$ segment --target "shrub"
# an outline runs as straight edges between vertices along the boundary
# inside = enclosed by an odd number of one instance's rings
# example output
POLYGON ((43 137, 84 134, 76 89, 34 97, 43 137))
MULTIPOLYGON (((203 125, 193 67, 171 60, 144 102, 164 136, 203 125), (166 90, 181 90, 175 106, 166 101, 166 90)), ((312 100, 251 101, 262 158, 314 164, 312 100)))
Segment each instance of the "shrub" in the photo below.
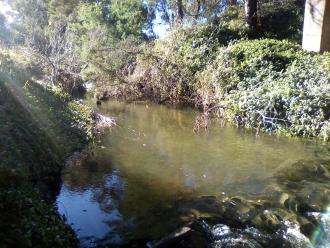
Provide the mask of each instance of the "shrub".
POLYGON ((190 27, 178 27, 171 32, 167 37, 156 41, 151 45, 143 45, 135 64, 134 73, 126 75, 125 82, 114 87, 109 87, 105 89, 103 84, 102 90, 109 92, 112 96, 129 98, 134 99, 148 98, 158 102, 170 102, 174 103, 185 102, 193 103, 195 96, 194 87, 193 89, 195 74, 200 71, 215 58, 216 52, 219 47, 226 45, 232 40, 239 39, 240 35, 238 30, 230 29, 228 23, 223 22, 223 26, 215 22, 212 24, 198 25, 194 25, 190 27))
POLYGON ((327 140, 330 114, 330 79, 329 54, 319 55, 310 54, 299 49, 299 46, 286 41, 280 41, 268 39, 249 41, 241 41, 219 51, 218 56, 199 76, 197 89, 204 104, 221 106, 226 109, 224 116, 239 125, 251 128, 261 128, 265 130, 290 133, 294 135, 309 136, 321 136, 327 140))
POLYGON ((237 38, 243 35, 241 27, 234 30, 235 24, 225 23, 216 29, 211 26, 217 24, 198 25, 187 28, 181 28, 173 31, 165 38, 157 41, 151 46, 145 46, 143 52, 139 55, 132 71, 127 74, 125 83, 106 90, 115 96, 119 96, 129 100, 147 99, 162 103, 166 102, 191 104, 204 109, 207 113, 212 109, 214 113, 241 126, 275 132, 310 137, 319 136, 329 140, 330 82, 330 69, 329 54, 317 55, 303 51, 299 45, 288 40, 262 39, 248 40, 244 39, 238 40, 226 40, 221 38, 221 34, 228 31, 235 33, 237 38))

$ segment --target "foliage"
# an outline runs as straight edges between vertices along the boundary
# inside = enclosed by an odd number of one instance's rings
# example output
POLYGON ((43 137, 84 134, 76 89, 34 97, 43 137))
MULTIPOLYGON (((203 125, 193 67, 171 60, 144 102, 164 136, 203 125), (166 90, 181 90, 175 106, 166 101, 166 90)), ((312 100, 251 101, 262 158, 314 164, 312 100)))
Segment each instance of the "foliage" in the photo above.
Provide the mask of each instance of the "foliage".
POLYGON ((68 16, 72 13, 79 3, 79 0, 46 0, 47 8, 48 12, 50 16, 57 16, 59 15, 68 16))
POLYGON ((100 82, 105 81, 120 80, 118 72, 133 61, 136 56, 135 48, 149 36, 147 35, 152 35, 151 27, 154 14, 152 7, 152 1, 145 2, 138 0, 132 0, 130 1, 102 1, 102 5, 97 2, 81 2, 77 7, 71 16, 73 18, 68 22, 67 37, 73 42, 76 58, 82 69, 80 74, 86 79, 100 82))
POLYGON ((263 37, 273 38, 280 39, 289 39, 300 43, 302 39, 303 16, 304 10, 304 2, 298 1, 271 1, 271 2, 260 3, 260 19, 262 34, 263 37))
MULTIPOLYGON (((9 184, 7 176, 5 181, 1 180, 0 191, 0 219, 1 223, 0 230, 0 235, 2 247, 75 247, 77 242, 72 231, 65 225, 63 225, 63 221, 58 215, 52 204, 47 203, 43 200, 41 200, 35 188, 31 187, 31 184, 27 183, 23 180, 15 179, 15 184, 13 184, 13 178, 9 184)), ((1 170, 0 174, 4 174, 1 170)))
MULTIPOLYGON (((16 40, 30 47, 43 67, 46 74, 51 75, 46 79, 53 84, 61 84, 64 89, 71 93, 82 88, 83 80, 91 80, 100 84, 111 83, 112 85, 125 84, 115 88, 114 95, 121 91, 116 89, 130 88, 128 77, 135 66, 138 54, 142 53, 141 45, 154 36, 152 29, 156 8, 164 19, 173 24, 181 10, 184 18, 180 25, 172 25, 172 31, 169 38, 164 41, 157 41, 154 50, 145 54, 151 62, 157 64, 153 70, 157 70, 158 61, 166 61, 168 74, 173 70, 173 79, 181 75, 182 80, 177 84, 179 89, 171 89, 171 98, 177 98, 186 94, 190 98, 191 90, 186 81, 193 76, 195 72, 204 66, 215 54, 216 47, 228 44, 231 41, 253 36, 245 25, 246 20, 243 6, 235 1, 220 1, 150 0, 146 1, 138 0, 115 1, 105 0, 72 0, 68 1, 38 0, 14 0, 12 5, 19 13, 21 17, 14 28, 16 32, 16 40), (183 70, 179 69, 181 65, 188 66, 183 70), (163 46, 165 51, 157 51, 163 46), (181 50, 177 54, 176 49, 181 50)), ((261 2, 260 17, 260 23, 262 27, 260 35, 271 37, 299 39, 299 32, 293 33, 293 29, 300 30, 301 10, 296 10, 299 5, 292 0, 281 1, 261 2), (279 13, 287 14, 286 18, 277 18, 279 13), (282 20, 287 21, 289 25, 277 25, 282 20)), ((162 79, 152 78, 158 82, 157 95, 164 87, 164 92, 169 91, 162 79)), ((168 82, 172 87, 174 83, 168 82)))
POLYGON ((10 50, 1 49, 0 54, 0 131, 1 135, 0 146, 0 155, 2 159, 0 163, 0 219, 1 223, 0 232, 1 244, 5 247, 11 247, 15 245, 21 247, 72 247, 76 242, 71 230, 63 222, 52 205, 54 191, 56 192, 60 184, 60 174, 65 158, 74 151, 83 147, 92 136, 92 129, 91 110, 79 103, 72 100, 70 96, 58 87, 50 88, 31 80, 31 74, 26 71, 32 66, 30 61, 23 60, 24 57, 10 50))
POLYGON ((90 80, 102 73, 103 67, 107 64, 103 62, 106 60, 106 56, 100 57, 102 51, 115 43, 115 38, 111 34, 112 31, 103 20, 103 15, 101 6, 96 3, 95 4, 81 3, 77 8, 74 14, 73 19, 68 25, 68 29, 67 34, 70 40, 72 40, 74 45, 74 51, 76 55, 78 63, 82 65, 83 69, 81 73, 83 77, 87 75, 90 80))
POLYGON ((300 2, 291 0, 279 1, 259 1, 258 20, 258 33, 252 32, 246 27, 246 20, 243 6, 239 5, 228 6, 219 16, 218 18, 213 18, 212 22, 217 21, 219 25, 225 26, 228 29, 236 32, 242 37, 263 38, 288 39, 300 43, 302 39, 303 15, 304 7, 300 2))
POLYGON ((122 39, 132 36, 139 38, 143 38, 146 34, 145 32, 152 34, 152 22, 154 18, 154 12, 153 3, 150 1, 146 3, 140 0, 129 0, 125 1, 117 0, 112 0, 110 4, 111 22, 115 27, 114 31, 117 38, 122 39))
MULTIPOLYGON (((104 95, 121 97, 129 99, 149 97, 158 102, 197 102, 193 99, 197 97, 193 88, 195 81, 195 74, 200 71, 215 58, 219 47, 225 46, 234 41, 255 36, 245 25, 245 16, 243 7, 240 4, 227 7, 217 16, 214 17, 204 24, 198 24, 189 26, 175 26, 166 37, 158 40, 151 44, 142 46, 142 48, 137 47, 139 43, 136 43, 134 51, 138 51, 139 55, 135 63, 135 56, 125 56, 121 56, 114 52, 123 49, 109 49, 104 53, 93 54, 99 61, 96 67, 90 71, 97 71, 97 68, 105 68, 97 75, 103 75, 102 79, 98 78, 96 84, 99 91, 98 95, 102 97, 104 95), (111 63, 120 57, 119 63, 115 66, 111 63), (111 56, 111 59, 107 59, 107 55, 111 56), (128 67, 132 69, 127 70, 128 67)), ((262 34, 271 37, 277 36, 283 38, 291 32, 284 33, 280 33, 271 26, 276 24, 264 21, 268 19, 262 19, 264 25, 269 25, 269 30, 262 34)), ((271 3, 279 7, 274 10, 263 11, 262 17, 268 15, 276 15, 277 11, 282 11, 285 7, 289 12, 294 10, 294 4, 278 5, 271 3)), ((158 2, 158 7, 170 8, 170 4, 174 9, 176 1, 163 2, 158 2)), ((266 5, 262 4, 264 10, 266 5)), ((183 4, 188 4, 184 0, 183 4)))
POLYGON ((15 0, 11 4, 14 9, 18 11, 20 16, 13 28, 15 32, 15 43, 27 46, 28 50, 36 59, 48 77, 43 78, 52 85, 61 85, 68 93, 74 93, 83 87, 83 78, 88 79, 108 80, 115 77, 118 70, 131 61, 132 53, 122 49, 125 43, 129 45, 142 42, 153 35, 152 28, 152 22, 154 18, 154 2, 138 0, 116 1, 103 0, 99 1, 90 1, 76 0, 64 1, 42 0, 15 0))
MULTIPOLYGON (((158 10, 161 15, 162 20, 174 26, 178 21, 186 23, 196 23, 208 21, 222 13, 225 8, 231 5, 230 1, 208 0, 201 1, 199 0, 157 0, 157 6, 158 10)), ((232 1, 233 5, 237 3, 236 1, 232 1)))
POLYGON ((123 72, 125 80, 123 84, 104 83, 99 90, 106 91, 109 95, 118 97, 123 96, 127 98, 143 98, 148 97, 158 102, 192 102, 195 95, 193 88, 195 74, 201 70, 215 58, 216 52, 219 47, 226 45, 232 40, 238 39, 242 36, 237 30, 230 28, 229 24, 224 22, 222 26, 217 23, 201 25, 194 25, 191 27, 174 29, 167 37, 154 42, 154 45, 143 45, 138 49, 139 53, 135 64, 133 56, 130 63, 134 65, 132 70, 123 72))
POLYGON ((330 79, 329 54, 315 55, 300 50, 299 46, 286 41, 264 39, 252 41, 242 41, 220 50, 217 59, 200 74, 198 87, 204 105, 218 105, 223 116, 237 124, 252 128, 260 128, 270 131, 275 131, 304 136, 320 136, 328 140, 328 129, 330 114, 329 110, 330 102, 329 96, 330 90, 330 79))
POLYGON ((42 0, 14 0, 10 2, 10 3, 14 9, 19 11, 19 21, 14 23, 13 28, 15 33, 14 38, 17 43, 30 45, 44 41, 44 29, 48 24, 48 18, 47 7, 46 3, 42 0))
POLYGON ((10 32, 7 26, 7 25, 6 21, 5 16, 0 13, 0 44, 3 43, 8 43, 10 39, 10 32))

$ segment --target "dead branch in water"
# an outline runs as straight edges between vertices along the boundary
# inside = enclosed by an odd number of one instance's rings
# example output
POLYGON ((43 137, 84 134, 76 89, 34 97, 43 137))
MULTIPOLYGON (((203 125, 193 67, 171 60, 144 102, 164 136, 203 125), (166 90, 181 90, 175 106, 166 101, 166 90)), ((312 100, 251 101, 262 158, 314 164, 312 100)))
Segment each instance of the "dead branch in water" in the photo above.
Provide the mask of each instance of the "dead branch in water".
MULTIPOLYGON (((227 109, 231 109, 230 107, 221 105, 216 105, 206 109, 203 113, 197 116, 195 122, 193 130, 196 134, 202 128, 207 131, 209 124, 209 114, 218 109, 220 109, 223 111, 227 109)), ((261 119, 260 122, 258 129, 259 131, 260 127, 266 127, 267 125, 271 125, 273 129, 276 129, 277 127, 278 122, 283 122, 287 124, 291 124, 291 122, 287 120, 281 118, 271 117, 267 116, 260 111, 258 110, 247 110, 244 112, 254 113, 259 115, 261 119)), ((236 116, 235 120, 236 122, 237 127, 238 126, 242 125, 242 117, 240 116, 236 116)), ((223 112, 221 115, 224 116, 223 112)))
POLYGON ((209 114, 216 109, 224 109, 222 110, 229 108, 226 106, 220 105, 216 105, 206 109, 203 113, 197 116, 195 122, 193 131, 196 133, 199 132, 199 131, 201 127, 205 129, 203 130, 207 130, 208 129, 209 119, 209 114))
POLYGON ((93 135, 97 138, 101 136, 106 130, 115 125, 116 125, 114 119, 110 117, 105 116, 97 113, 94 113, 93 112, 92 117, 95 122, 95 126, 93 131, 93 135))

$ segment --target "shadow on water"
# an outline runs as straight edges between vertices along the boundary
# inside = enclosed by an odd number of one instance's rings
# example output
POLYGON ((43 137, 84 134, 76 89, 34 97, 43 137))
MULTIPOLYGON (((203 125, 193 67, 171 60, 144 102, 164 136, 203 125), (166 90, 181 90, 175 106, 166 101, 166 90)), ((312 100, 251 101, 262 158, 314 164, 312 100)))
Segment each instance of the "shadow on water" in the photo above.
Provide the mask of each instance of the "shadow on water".
POLYGON ((100 106, 98 110, 102 113, 116 118, 117 126, 94 147, 90 149, 88 157, 83 161, 67 169, 63 179, 63 185, 57 201, 60 213, 64 214, 75 230, 83 246, 96 246, 115 247, 121 245, 132 247, 145 247, 146 243, 152 244, 166 235, 184 226, 190 229, 183 234, 175 236, 181 238, 159 243, 155 247, 202 247, 206 244, 215 247, 307 247, 311 244, 310 240, 321 247, 328 238, 324 233, 327 229, 320 225, 325 206, 329 201, 329 161, 329 146, 313 141, 299 140, 263 135, 257 137, 251 132, 229 127, 220 128, 212 127, 205 133, 194 134, 192 130, 196 112, 188 109, 183 110, 143 103, 139 104, 127 104, 116 102, 109 102, 100 106), (319 233, 318 237, 314 236, 316 229, 319 233))

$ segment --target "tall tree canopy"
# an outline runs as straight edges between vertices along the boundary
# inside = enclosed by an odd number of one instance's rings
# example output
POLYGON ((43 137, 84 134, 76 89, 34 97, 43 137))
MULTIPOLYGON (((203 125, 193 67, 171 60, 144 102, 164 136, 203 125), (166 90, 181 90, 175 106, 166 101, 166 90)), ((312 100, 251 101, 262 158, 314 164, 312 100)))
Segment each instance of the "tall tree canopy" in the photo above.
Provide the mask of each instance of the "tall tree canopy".
POLYGON ((236 3, 236 1, 227 2, 223 0, 157 0, 158 11, 160 11, 163 20, 167 22, 172 24, 176 22, 181 22, 185 21, 188 22, 193 21, 197 21, 205 22, 211 18, 215 17, 225 9, 225 7, 236 3))
MULTIPOLYGON (((212 23, 207 32, 216 33, 216 29, 222 28, 225 32, 229 31, 228 40, 245 35, 251 30, 257 33, 263 29, 270 30, 279 37, 286 36, 291 33, 293 29, 300 25, 299 14, 293 13, 295 5, 285 5, 286 2, 295 2, 295 0, 245 0, 245 9, 243 2, 235 0, 13 0, 9 3, 18 13, 19 17, 13 26, 15 41, 32 49, 49 68, 53 83, 63 71, 71 75, 87 75, 91 79, 91 75, 109 81, 114 77, 120 77, 118 71, 134 65, 133 61, 141 51, 141 44, 155 37, 153 30, 153 24, 157 11, 163 21, 173 27, 178 25, 189 26, 198 23, 212 23), (291 24, 278 26, 272 20, 277 20, 273 14, 273 7, 277 7, 277 14, 283 12, 287 16, 293 17, 291 24)), ((287 21, 289 18, 280 18, 287 21)))
POLYGON ((8 34, 8 31, 6 25, 6 20, 5 16, 0 13, 0 43, 1 41, 5 42, 7 39, 8 38, 6 34, 8 34))
POLYGON ((112 60, 108 59, 110 52, 118 50, 118 46, 127 40, 135 40, 134 42, 140 43, 154 36, 152 29, 153 21, 155 17, 155 0, 128 0, 124 1, 120 0, 13 0, 10 4, 19 14, 19 18, 15 24, 16 36, 16 41, 25 44, 41 57, 43 61, 51 67, 52 75, 53 80, 58 76, 59 72, 65 70, 70 70, 70 73, 75 73, 81 69, 93 66, 96 68, 106 68, 107 73, 111 74, 112 66, 118 66, 115 55, 112 60), (101 50, 103 56, 99 60, 100 55, 101 50), (104 51, 108 51, 106 55, 104 51))

